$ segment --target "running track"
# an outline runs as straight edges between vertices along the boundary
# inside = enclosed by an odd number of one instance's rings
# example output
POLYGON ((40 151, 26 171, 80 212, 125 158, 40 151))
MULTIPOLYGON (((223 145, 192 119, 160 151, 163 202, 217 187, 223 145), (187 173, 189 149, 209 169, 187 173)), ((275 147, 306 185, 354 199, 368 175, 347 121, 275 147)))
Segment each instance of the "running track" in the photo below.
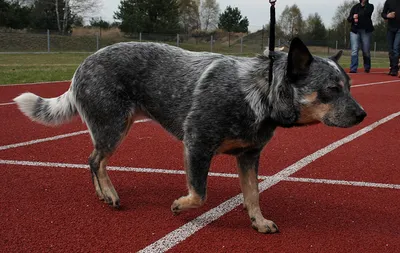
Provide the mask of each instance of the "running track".
POLYGON ((274 220, 281 230, 281 234, 269 235, 259 234, 252 230, 247 213, 242 209, 239 182, 234 158, 227 156, 216 157, 213 163, 209 180, 209 199, 204 207, 175 216, 169 211, 173 199, 187 193, 182 158, 182 145, 153 122, 137 122, 120 148, 110 161, 110 176, 121 198, 122 210, 114 210, 97 200, 87 169, 87 159, 92 149, 89 133, 79 119, 59 127, 46 127, 31 122, 19 113, 11 98, 27 90, 46 97, 62 94, 69 86, 69 82, 11 86, 0 86, 0 118, 2 127, 0 132, 0 252, 162 252, 168 250, 174 252, 399 252, 400 246, 400 79, 380 73, 353 74, 353 94, 369 114, 362 124, 350 129, 339 129, 318 125, 302 128, 278 129, 273 139, 264 150, 260 165, 261 207, 266 218, 274 220))

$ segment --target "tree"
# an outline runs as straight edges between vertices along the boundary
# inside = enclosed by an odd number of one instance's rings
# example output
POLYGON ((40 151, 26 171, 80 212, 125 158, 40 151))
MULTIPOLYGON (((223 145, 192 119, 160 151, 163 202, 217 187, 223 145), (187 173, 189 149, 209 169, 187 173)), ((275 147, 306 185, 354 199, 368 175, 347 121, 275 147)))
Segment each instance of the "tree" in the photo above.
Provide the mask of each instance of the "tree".
POLYGON ((195 29, 199 29, 200 28, 200 24, 199 7, 196 2, 195 0, 180 0, 179 5, 179 13, 180 23, 185 33, 188 33, 195 29))
POLYGON ((35 29, 44 30, 58 30, 60 33, 65 32, 70 30, 72 22, 65 22, 61 27, 61 22, 60 18, 62 14, 62 16, 66 16, 68 20, 73 20, 73 16, 70 10, 64 10, 64 0, 59 0, 56 2, 53 0, 36 0, 33 6, 30 18, 31 18, 31 27, 35 29))
POLYGON ((73 21, 72 26, 75 27, 83 27, 84 25, 84 18, 81 16, 76 16, 73 21))
POLYGON ((60 31, 64 34, 66 32, 67 28, 71 26, 71 22, 73 22, 73 18, 78 15, 80 16, 84 16, 90 14, 91 14, 99 9, 103 1, 99 0, 64 0, 63 16, 62 21, 62 25, 60 25, 61 20, 60 19, 58 12, 59 8, 57 8, 59 1, 61 2, 61 0, 52 0, 55 1, 56 8, 55 9, 57 13, 57 19, 59 31, 60 31), (70 13, 74 15, 69 15, 70 13))
POLYGON ((248 21, 247 17, 242 18, 242 16, 240 11, 237 7, 233 8, 229 5, 224 12, 224 13, 220 14, 219 18, 219 22, 218 26, 219 28, 229 32, 248 32, 249 21, 248 21))
POLYGON ((383 3, 379 3, 375 8, 373 16, 373 22, 375 30, 372 34, 373 38, 373 42, 374 40, 378 45, 380 50, 387 48, 387 41, 386 37, 387 29, 387 23, 381 16, 381 14, 383 10, 383 3))
MULTIPOLYGON (((22 0, 26 3, 30 3, 33 1, 32 9, 31 22, 31 27, 37 29, 41 29, 58 30, 60 34, 64 34, 71 30, 71 26, 75 23, 75 19, 83 18, 98 9, 101 5, 101 1, 95 0, 22 0)), ((77 24, 80 23, 78 19, 77 24)))
POLYGON ((326 40, 326 29, 324 25, 321 16, 317 13, 313 13, 315 14, 310 14, 304 24, 304 38, 305 38, 311 42, 325 42, 326 40))
POLYGON ((114 13, 114 19, 121 21, 120 28, 123 32, 130 33, 137 33, 141 32, 150 33, 175 33, 179 31, 179 5, 177 0, 121 0, 120 4, 118 7, 118 11, 114 13))
POLYGON ((97 27, 105 29, 111 28, 109 27, 111 26, 109 22, 105 21, 101 18, 91 18, 90 22, 89 20, 90 26, 95 27, 97 27))
POLYGON ((358 3, 357 1, 353 0, 345 0, 344 2, 337 7, 335 14, 332 21, 333 25, 334 34, 338 37, 333 39, 336 39, 342 41, 343 38, 344 47, 348 47, 348 38, 350 33, 351 25, 347 20, 348 17, 350 13, 351 8, 356 4, 358 3))
POLYGON ((224 12, 224 13, 220 14, 218 27, 228 32, 229 34, 229 48, 230 46, 230 33, 233 32, 248 32, 249 21, 248 21, 247 17, 242 18, 241 12, 240 11, 237 7, 233 8, 229 5, 224 12))
POLYGON ((23 4, 18 1, 13 1, 11 2, 3 0, 0 0, 0 27, 7 27, 15 29, 22 29, 28 27, 30 22, 29 17, 31 11, 31 7, 23 4))
POLYGON ((217 28, 218 22, 218 16, 220 11, 219 4, 215 1, 217 0, 204 0, 201 2, 200 11, 200 16, 202 29, 207 30, 213 30, 213 29, 217 28))
POLYGON ((295 3, 294 5, 290 6, 292 7, 286 6, 284 9, 279 19, 279 23, 282 30, 285 36, 285 40, 290 40, 295 37, 300 35, 303 30, 304 23, 303 20, 302 14, 299 8, 295 3))

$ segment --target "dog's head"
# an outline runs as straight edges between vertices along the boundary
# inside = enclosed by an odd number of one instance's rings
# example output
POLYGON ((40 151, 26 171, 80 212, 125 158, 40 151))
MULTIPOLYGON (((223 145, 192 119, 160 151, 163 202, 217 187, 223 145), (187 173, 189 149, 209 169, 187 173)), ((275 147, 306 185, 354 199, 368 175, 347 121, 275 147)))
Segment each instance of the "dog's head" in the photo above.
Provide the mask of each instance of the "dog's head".
POLYGON ((366 113, 350 94, 350 78, 338 64, 342 51, 335 55, 327 59, 312 56, 308 49, 300 39, 296 38, 292 40, 287 58, 284 80, 281 81, 275 89, 270 114, 271 118, 279 125, 285 127, 300 125, 308 125, 321 122, 329 126, 340 127, 350 127, 360 123, 366 117, 366 113))

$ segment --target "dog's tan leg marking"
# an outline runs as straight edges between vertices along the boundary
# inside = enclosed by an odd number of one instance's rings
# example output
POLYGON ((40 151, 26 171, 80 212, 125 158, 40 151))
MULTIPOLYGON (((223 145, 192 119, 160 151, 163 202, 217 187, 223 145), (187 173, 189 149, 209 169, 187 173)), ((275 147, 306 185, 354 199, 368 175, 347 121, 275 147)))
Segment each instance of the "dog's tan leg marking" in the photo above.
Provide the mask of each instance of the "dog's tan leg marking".
MULTIPOLYGON (((91 155, 89 161, 91 161, 92 178, 96 193, 100 200, 102 200, 112 206, 118 209, 120 202, 119 197, 108 175, 106 168, 109 157, 111 157, 112 153, 108 154, 104 154, 97 150, 94 150, 91 155)), ((130 128, 133 123, 133 117, 129 116, 126 121, 126 128, 121 134, 119 141, 114 148, 114 151, 118 147, 124 138, 127 134, 130 128)))
POLYGON ((106 167, 108 161, 108 157, 106 157, 101 160, 99 169, 97 175, 98 175, 98 179, 99 185, 103 194, 104 203, 105 202, 109 204, 114 206, 112 207, 119 207, 119 197, 109 177, 107 172, 106 167))
POLYGON ((244 198, 244 207, 247 211, 252 223, 252 227, 256 230, 261 233, 275 233, 279 232, 277 225, 272 221, 265 219, 262 214, 259 204, 259 198, 258 181, 255 169, 249 169, 247 170, 239 169, 240 183, 244 198))
POLYGON ((188 167, 188 157, 187 152, 185 147, 184 156, 184 164, 186 172, 187 185, 188 189, 189 192, 187 196, 183 196, 178 199, 175 200, 171 206, 171 211, 176 215, 183 211, 188 209, 197 208, 201 206, 205 203, 206 199, 206 196, 203 200, 190 185, 190 177, 188 167))
MULTIPOLYGON (((108 162, 109 157, 113 154, 109 154, 101 160, 100 165, 100 167, 98 173, 98 179, 102 193, 103 193, 103 200, 110 205, 114 206, 112 207, 118 208, 120 204, 120 200, 118 195, 108 175, 106 167, 108 162)), ((116 145, 115 149, 119 146, 128 133, 128 132, 132 125, 134 120, 132 115, 131 115, 127 118, 126 123, 126 127, 122 134, 121 135, 119 143, 116 145)))
POLYGON ((221 154, 228 152, 231 150, 242 148, 246 148, 251 146, 252 144, 239 139, 235 140, 224 140, 224 141, 218 148, 216 152, 216 153, 221 154))
MULTIPOLYGON (((104 196, 101 189, 98 178, 92 171, 92 179, 95 189, 96 193, 100 200, 104 200, 104 196)), ((91 158, 95 158, 97 153, 97 152, 95 149, 90 156, 91 158)))

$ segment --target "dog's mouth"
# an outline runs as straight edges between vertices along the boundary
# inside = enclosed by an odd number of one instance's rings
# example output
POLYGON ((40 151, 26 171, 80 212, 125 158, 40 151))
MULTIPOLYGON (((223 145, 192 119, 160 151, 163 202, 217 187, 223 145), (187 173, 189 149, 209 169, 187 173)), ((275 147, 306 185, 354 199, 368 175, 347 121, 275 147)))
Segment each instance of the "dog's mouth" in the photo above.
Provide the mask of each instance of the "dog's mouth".
POLYGON ((356 116, 351 118, 349 118, 346 120, 343 119, 339 120, 332 120, 329 118, 325 118, 323 121, 324 124, 328 126, 342 128, 349 128, 360 124, 364 119, 366 115, 364 111, 364 114, 360 116, 356 116))
POLYGON ((314 122, 301 123, 297 122, 292 126, 299 127, 303 127, 317 125, 321 123, 320 121, 312 121, 314 122))

